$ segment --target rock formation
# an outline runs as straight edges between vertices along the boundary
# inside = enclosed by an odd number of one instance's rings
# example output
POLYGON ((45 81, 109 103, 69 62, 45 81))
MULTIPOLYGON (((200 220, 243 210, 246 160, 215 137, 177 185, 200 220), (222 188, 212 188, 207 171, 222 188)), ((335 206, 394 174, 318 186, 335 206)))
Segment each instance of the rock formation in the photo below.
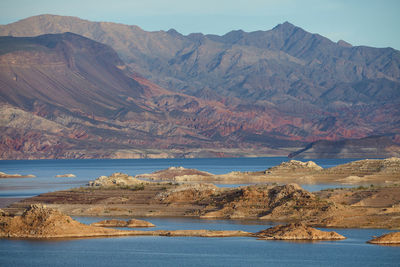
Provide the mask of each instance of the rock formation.
POLYGON ((314 162, 313 161, 303 162, 295 160, 289 160, 291 161, 281 163, 278 166, 272 167, 265 171, 266 174, 273 172, 297 172, 301 171, 302 172, 306 172, 322 170, 323 168, 319 166, 314 162))
POLYGON ((400 232, 394 232, 386 234, 385 234, 368 241, 368 243, 374 244, 387 245, 400 245, 400 232))
POLYGON ((60 175, 55 175, 56 178, 62 177, 66 177, 73 178, 77 176, 73 174, 58 174, 60 175))
POLYGON ((196 179, 200 180, 213 175, 209 173, 195 169, 187 169, 183 167, 170 167, 170 168, 163 170, 157 171, 150 174, 144 174, 138 175, 135 177, 140 178, 145 178, 153 180, 172 180, 177 181, 192 180, 196 180, 196 179))
POLYGON ((193 184, 181 184, 171 189, 161 193, 157 195, 157 199, 158 199, 164 203, 187 203, 194 202, 198 201, 202 199, 208 198, 221 191, 218 187, 213 184, 200 183, 200 184, 197 183, 193 184))
POLYGON ((255 235, 261 239, 270 240, 311 240, 309 241, 318 240, 338 240, 345 239, 345 237, 335 232, 329 232, 323 231, 307 226, 303 223, 292 223, 285 225, 280 225, 266 229, 256 233, 255 235))
POLYGON ((142 220, 135 219, 131 219, 127 221, 114 219, 109 219, 111 220, 106 220, 90 224, 94 226, 107 227, 127 227, 131 228, 142 227, 154 227, 155 225, 149 222, 142 220))
POLYGON ((20 216, 10 216, 6 213, 0 210, 0 238, 62 238, 95 237, 128 236, 187 236, 210 237, 250 236, 253 234, 243 231, 226 231, 204 230, 178 230, 170 231, 166 230, 146 231, 125 231, 82 224, 74 220, 70 217, 54 209, 47 208, 41 205, 32 205, 20 216))
POLYGON ((37 176, 31 174, 27 175, 15 174, 9 174, 2 172, 0 172, 0 178, 33 178, 37 176))
POLYGON ((126 174, 122 173, 114 173, 109 176, 102 176, 98 177, 95 181, 90 181, 88 185, 91 187, 114 187, 133 186, 142 185, 148 183, 148 182, 140 180, 126 174))
POLYGON ((230 184, 235 183, 287 183, 310 184, 320 183, 351 184, 395 184, 400 182, 400 158, 393 157, 386 159, 369 159, 356 161, 324 169, 312 161, 304 162, 293 160, 279 164, 264 171, 246 172, 240 172, 236 171, 225 174, 215 175, 197 170, 172 167, 172 168, 155 172, 151 174, 144 174, 135 176, 152 179, 159 179, 180 182, 192 182, 203 183, 205 182, 230 184))
POLYGON ((370 175, 380 174, 391 175, 395 175, 400 173, 400 158, 392 157, 393 158, 381 159, 368 159, 350 162, 350 163, 340 165, 324 170, 324 172, 329 173, 334 173, 338 174, 343 173, 353 174, 361 176, 370 175))
POLYGON ((24 211, 22 215, 13 217, 2 214, 0 217, 1 228, 0 229, 0 237, 19 238, 46 238, 69 237, 81 237, 104 236, 126 235, 126 233, 117 230, 85 225, 74 220, 70 217, 56 210, 40 205, 32 205, 24 211))

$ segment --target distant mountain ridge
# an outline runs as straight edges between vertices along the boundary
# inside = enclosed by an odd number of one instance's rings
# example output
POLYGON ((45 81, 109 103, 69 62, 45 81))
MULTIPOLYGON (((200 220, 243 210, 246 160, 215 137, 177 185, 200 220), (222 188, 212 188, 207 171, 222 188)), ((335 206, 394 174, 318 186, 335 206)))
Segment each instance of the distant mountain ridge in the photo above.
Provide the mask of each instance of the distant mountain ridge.
MULTIPOLYGON (((165 139, 165 125, 176 125, 180 142, 175 137, 159 143, 152 141, 142 142, 141 148, 163 147, 167 148, 186 147, 201 149, 206 147, 229 148, 269 149, 298 148, 307 143, 321 139, 332 140, 390 134, 395 136, 400 134, 400 52, 391 48, 375 48, 349 45, 343 41, 337 43, 317 34, 312 34, 287 22, 280 24, 271 30, 251 32, 233 31, 222 36, 197 34, 183 35, 174 30, 153 32, 146 32, 138 27, 106 22, 92 22, 73 17, 49 15, 39 15, 10 24, 0 26, 0 36, 33 36, 45 34, 70 32, 81 35, 112 47, 120 57, 114 62, 102 62, 101 70, 90 75, 94 82, 101 81, 100 91, 95 90, 97 97, 95 108, 89 112, 112 121, 140 120, 148 121, 143 133, 144 137, 152 126, 165 139), (108 91, 110 80, 113 87, 117 86, 124 97, 118 98, 114 93, 108 98, 108 91), (125 77, 115 79, 119 74, 125 77)), ((17 96, 1 88, 0 101, 18 106, 15 101, 31 93, 27 91, 17 96)), ((82 59, 78 65, 92 60, 89 49, 76 58, 82 59)), ((1 57, 5 65, 10 52, 0 48, 1 57)), ((78 104, 80 112, 88 108, 78 104)), ((8 70, 0 73, 5 80, 3 73, 13 73, 8 70)), ((55 56, 46 60, 60 60, 55 56)), ((74 106, 71 99, 67 106, 74 106)), ((11 75, 7 80, 17 78, 11 75)), ((33 83, 29 88, 37 88, 33 83)), ((2 47, 6 46, 2 38, 2 47)))

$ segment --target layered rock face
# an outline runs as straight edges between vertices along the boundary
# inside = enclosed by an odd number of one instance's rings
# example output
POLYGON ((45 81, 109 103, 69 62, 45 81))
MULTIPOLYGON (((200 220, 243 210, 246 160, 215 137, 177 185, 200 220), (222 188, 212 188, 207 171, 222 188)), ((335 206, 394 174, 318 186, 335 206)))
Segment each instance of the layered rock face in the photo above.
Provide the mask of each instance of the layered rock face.
POLYGON ((74 220, 70 217, 54 209, 47 208, 41 205, 32 205, 20 216, 11 217, 6 214, 1 214, 0 219, 1 226, 0 231, 0 237, 19 238, 46 238, 69 237, 101 236, 116 235, 123 234, 119 230, 107 229, 84 225, 74 220))
POLYGON ((197 212, 203 218, 228 218, 232 219, 249 218, 256 218, 270 220, 312 220, 319 216, 321 219, 331 216, 336 207, 333 203, 317 199, 313 194, 306 191, 296 184, 291 184, 280 186, 249 186, 232 189, 219 189, 213 185, 201 184, 192 185, 188 184, 161 193, 158 197, 163 203, 171 204, 182 203, 191 203, 204 206, 205 207, 197 212))

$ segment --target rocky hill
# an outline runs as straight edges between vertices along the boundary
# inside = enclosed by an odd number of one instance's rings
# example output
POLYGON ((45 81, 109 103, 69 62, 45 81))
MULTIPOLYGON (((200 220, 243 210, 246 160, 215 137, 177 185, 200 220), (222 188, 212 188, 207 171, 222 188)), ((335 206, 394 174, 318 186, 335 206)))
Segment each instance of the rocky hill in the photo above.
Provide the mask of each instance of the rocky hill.
MULTIPOLYGON (((1 114, 0 157, 4 159, 39 158, 105 158, 170 157, 183 156, 187 153, 193 154, 192 147, 209 148, 238 148, 232 145, 237 134, 233 133, 234 126, 246 120, 248 116, 247 112, 232 112, 228 106, 221 102, 201 100, 195 97, 166 90, 139 76, 128 67, 110 47, 72 33, 66 33, 28 38, 0 37, 0 79, 3 85, 0 90, 1 114)), ((223 150, 216 150, 215 154, 210 153, 205 156, 224 156, 223 150)), ((255 128, 257 121, 253 121, 250 128, 255 128)), ((249 151, 257 145, 249 145, 249 151)), ((271 139, 264 142, 272 144, 271 139)))
MULTIPOLYGON (((20 147, 29 146, 34 153, 25 157, 106 157, 232 156, 247 147, 246 155, 283 155, 318 139, 333 140, 390 134, 400 136, 400 52, 391 48, 356 47, 333 42, 322 36, 310 33, 287 22, 281 24, 270 30, 253 32, 233 31, 222 36, 198 34, 182 35, 174 30, 154 32, 146 32, 138 27, 106 22, 92 22, 73 17, 43 15, 28 18, 8 25, 0 26, 1 43, 0 47, 1 61, 0 81, 5 85, 0 92, 0 101, 29 112, 57 123, 51 125, 52 131, 22 130, 18 127, 9 127, 10 121, 3 124, 2 151, 18 151, 3 153, 2 158, 21 158, 20 147), (99 42, 90 43, 88 39, 72 34, 17 39, 9 36, 23 36, 71 32, 99 42), (77 151, 77 147, 84 147, 86 152, 77 151), (29 66, 26 70, 21 64, 29 66)), ((393 142, 400 142, 397 136, 393 142)))
POLYGON ((285 225, 279 225, 264 230, 257 233, 255 235, 261 239, 270 240, 338 240, 345 239, 345 237, 333 231, 329 232, 323 231, 307 226, 303 223, 292 223, 285 225))

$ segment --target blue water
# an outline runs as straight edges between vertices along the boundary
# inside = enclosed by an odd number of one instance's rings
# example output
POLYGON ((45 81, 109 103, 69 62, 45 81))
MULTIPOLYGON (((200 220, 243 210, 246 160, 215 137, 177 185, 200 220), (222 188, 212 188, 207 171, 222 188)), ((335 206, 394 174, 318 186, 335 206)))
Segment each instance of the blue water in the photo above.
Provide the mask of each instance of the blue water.
MULTIPOLYGON (((102 175, 109 175, 115 172, 122 172, 134 175, 152 172, 174 166, 182 166, 186 168, 193 168, 217 174, 222 174, 234 171, 262 171, 270 167, 275 166, 289 159, 285 157, 273 157, 271 158, 240 158, 196 159, 148 159, 104 160, 13 160, 0 161, 0 171, 7 173, 32 174, 36 176, 35 178, 8 179, 0 179, 0 197, 28 197, 51 191, 62 190, 82 186, 102 175), (72 173, 76 175, 76 178, 55 178, 54 175, 72 173)), ((354 159, 318 159, 314 162, 325 168, 334 166, 352 161, 354 159)), ((333 187, 332 185, 303 185, 305 189, 312 191, 333 187)))
MULTIPOLYGON (((387 247, 367 244, 364 242, 389 231, 382 229, 328 229, 336 231, 349 238, 341 241, 307 242, 263 241, 247 237, 223 238, 173 237, 128 237, 40 241, 0 239, 0 266, 400 266, 400 247, 387 247)), ((154 159, 132 160, 46 160, 24 161, 0 161, 0 171, 8 173, 35 174, 37 178, 11 179, 0 179, 0 198, 30 196, 45 192, 81 186, 101 175, 108 175, 114 172, 125 172, 131 175, 151 172, 173 166, 183 166, 187 168, 194 168, 218 174, 234 171, 261 171, 287 160, 287 158, 246 158, 244 159, 154 159), (53 178, 56 174, 74 173, 77 178, 53 178)), ((155 229, 164 229, 168 230, 185 229, 240 230, 255 232, 270 227, 271 223, 259 221, 210 220, 186 218, 144 218, 156 225, 155 229)), ((348 159, 336 160, 314 160, 325 168, 352 161, 348 159)), ((87 224, 104 219, 91 217, 75 217, 75 219, 87 224)), ((302 185, 307 189, 313 191, 336 185, 302 185)))
MULTIPOLYGON (((365 242, 375 235, 380 235, 389 231, 376 229, 330 229, 345 235, 348 239, 339 241, 305 242, 267 241, 248 237, 216 238, 181 237, 129 237, 42 241, 14 240, 0 240, 0 266, 6 266, 267 266, 399 266, 400 258, 400 247, 388 247, 366 244, 365 242)), ((249 222, 213 220, 179 219, 170 218, 166 219, 148 218, 147 220, 159 225, 158 229, 217 229, 255 231, 267 228, 271 225, 249 222)), ((77 218, 84 222, 93 221, 97 218, 77 218)))

